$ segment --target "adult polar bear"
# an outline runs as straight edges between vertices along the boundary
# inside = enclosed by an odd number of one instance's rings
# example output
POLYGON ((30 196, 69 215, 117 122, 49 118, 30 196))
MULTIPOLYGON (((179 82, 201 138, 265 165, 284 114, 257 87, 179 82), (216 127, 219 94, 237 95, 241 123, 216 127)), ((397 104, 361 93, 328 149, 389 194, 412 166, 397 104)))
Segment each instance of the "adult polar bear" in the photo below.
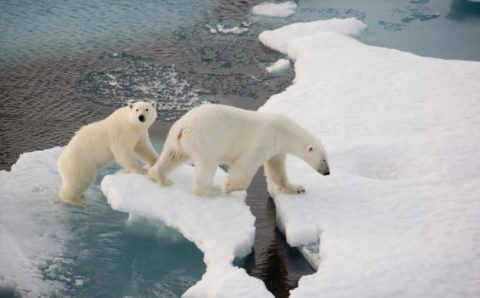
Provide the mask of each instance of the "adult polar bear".
POLYGON ((99 170, 114 162, 118 163, 128 172, 146 174, 147 170, 139 165, 135 157, 137 157, 149 166, 153 165, 156 161, 158 156, 149 139, 148 129, 157 117, 156 102, 129 102, 127 106, 118 109, 105 119, 82 127, 73 137, 62 153, 57 162, 58 169, 62 178, 62 184, 59 195, 62 202, 74 205, 84 205, 83 193, 92 182, 99 170))
POLYGON ((195 165, 195 182, 194 193, 201 196, 213 196, 221 194, 222 188, 213 184, 214 177, 217 167, 222 164, 228 165, 228 179, 225 189, 227 193, 238 190, 246 189, 260 166, 264 164, 265 172, 270 187, 273 183, 279 191, 286 193, 301 193, 305 191, 303 186, 291 184, 288 179, 286 173, 285 160, 286 154, 293 154, 303 159, 313 168, 324 175, 330 174, 324 146, 313 135, 288 118, 280 115, 250 111, 223 105, 207 104, 193 109, 187 113, 172 126, 169 132, 162 152, 158 160, 148 173, 150 179, 164 186, 168 186, 172 183, 167 177, 171 171, 181 164, 191 159, 195 165))

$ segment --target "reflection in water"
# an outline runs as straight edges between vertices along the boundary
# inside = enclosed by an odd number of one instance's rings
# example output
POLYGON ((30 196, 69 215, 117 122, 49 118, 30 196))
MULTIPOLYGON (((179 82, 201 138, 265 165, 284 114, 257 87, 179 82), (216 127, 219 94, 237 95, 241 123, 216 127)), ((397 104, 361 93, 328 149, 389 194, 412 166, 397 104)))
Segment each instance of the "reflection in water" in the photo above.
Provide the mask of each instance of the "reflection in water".
POLYGON ((476 18, 480 17, 480 2, 475 2, 464 0, 452 0, 450 7, 450 11, 447 16, 447 18, 455 20, 464 20, 470 17, 476 17, 476 18))
POLYGON ((247 258, 245 266, 248 273, 253 276, 263 280, 268 290, 272 292, 276 297, 288 297, 290 290, 296 288, 298 284, 298 280, 305 275, 314 273, 314 271, 307 262, 296 249, 290 247, 286 242, 284 237, 275 226, 276 215, 273 200, 269 197, 265 180, 263 173, 263 168, 261 168, 256 175, 247 192, 247 202, 256 218, 256 226, 255 241, 253 249, 254 253, 247 258))

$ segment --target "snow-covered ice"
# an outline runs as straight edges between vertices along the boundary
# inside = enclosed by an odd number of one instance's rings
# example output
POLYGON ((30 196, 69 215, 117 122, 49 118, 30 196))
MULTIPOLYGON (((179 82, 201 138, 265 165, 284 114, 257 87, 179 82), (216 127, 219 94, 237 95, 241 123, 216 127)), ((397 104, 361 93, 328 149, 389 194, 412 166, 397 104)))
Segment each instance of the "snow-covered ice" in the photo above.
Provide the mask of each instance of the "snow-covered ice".
POLYGON ((422 57, 396 50, 365 45, 348 35, 358 35, 366 26, 355 18, 295 24, 261 34, 259 38, 262 43, 287 55, 295 62, 295 81, 284 92, 271 97, 260 110, 284 114, 295 120, 321 138, 329 155, 331 175, 323 178, 295 157, 288 160, 288 171, 292 181, 305 185, 306 194, 296 196, 275 194, 278 225, 284 229, 288 243, 293 246, 316 245, 320 252, 318 273, 301 278, 298 289, 292 290, 292 297, 315 297, 320 293, 324 297, 480 297, 480 149, 480 63, 422 57))
POLYGON ((295 13, 295 11, 297 4, 291 1, 280 3, 267 2, 256 5, 252 8, 252 14, 273 17, 286 17, 291 15, 295 13))
POLYGON ((48 262, 54 259, 61 260, 65 245, 71 236, 65 224, 66 220, 61 211, 62 205, 58 201, 58 191, 60 183, 60 177, 56 168, 56 161, 63 148, 58 147, 52 149, 22 154, 10 171, 0 171, 0 287, 11 286, 17 289, 22 294, 34 297, 43 296, 49 296, 61 290, 64 286, 56 281, 52 281, 42 275, 40 268, 47 268, 48 262))
POLYGON ((266 68, 267 72, 271 73, 275 73, 282 72, 290 68, 290 61, 287 59, 281 58, 271 65, 266 68))
MULTIPOLYGON (((357 36, 361 34, 366 29, 366 25, 360 21, 354 18, 349 18, 347 19, 337 19, 323 20, 306 23, 296 23, 279 28, 275 30, 269 30, 262 32, 259 36, 260 42, 269 47, 284 54, 288 54, 289 42, 297 38, 311 36, 316 33, 327 32, 336 32, 344 35, 357 36)), ((294 53, 291 54, 295 57, 294 53)))
MULTIPOLYGON (((118 173, 104 177, 101 186, 103 191, 113 209, 134 215, 158 219, 182 233, 184 237, 195 243, 200 250, 204 252, 204 260, 207 266, 207 270, 200 281, 185 293, 184 297, 272 297, 261 281, 248 275, 244 269, 233 266, 232 263, 236 257, 243 257, 250 253, 253 245, 255 229, 254 223, 255 219, 245 201, 247 192, 236 192, 232 194, 214 198, 206 198, 195 196, 193 192, 194 168, 188 165, 182 165, 170 175, 175 185, 168 187, 161 187, 144 176, 133 174, 118 173)), ((226 174, 219 169, 216 176, 216 184, 224 184, 226 180, 226 174)))

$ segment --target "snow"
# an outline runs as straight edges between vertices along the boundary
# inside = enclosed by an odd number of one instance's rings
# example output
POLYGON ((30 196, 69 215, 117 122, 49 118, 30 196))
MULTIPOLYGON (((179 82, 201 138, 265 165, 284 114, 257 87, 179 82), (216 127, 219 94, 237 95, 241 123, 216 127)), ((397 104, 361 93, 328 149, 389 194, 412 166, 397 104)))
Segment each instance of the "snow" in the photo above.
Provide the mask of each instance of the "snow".
POLYGON ((56 168, 56 161, 63 148, 58 147, 48 150, 22 154, 10 172, 0 170, 0 288, 10 286, 16 289, 24 296, 49 296, 60 291, 64 287, 59 283, 48 279, 48 274, 56 274, 50 266, 54 266, 57 261, 61 261, 64 247, 70 236, 69 231, 65 228, 67 220, 61 211, 62 205, 57 203, 60 178, 56 168), (44 278, 41 268, 46 268, 47 278, 44 278))
POLYGON ((266 68, 267 72, 271 73, 275 73, 282 72, 290 68, 290 61, 287 59, 282 59, 284 58, 277 60, 276 62, 266 68))
MULTIPOLYGON (((184 237, 193 242, 204 254, 204 259, 207 269, 201 280, 184 294, 185 297, 244 297, 246 292, 253 297, 272 297, 261 281, 248 275, 244 269, 233 266, 232 263, 236 257, 243 257, 250 253, 253 245, 255 230, 255 219, 245 201, 247 192, 239 192, 214 198, 206 198, 195 196, 193 192, 194 168, 188 165, 182 165, 170 175, 175 185, 168 187, 162 187, 150 181, 147 177, 136 174, 119 173, 104 177, 101 187, 113 209, 129 213, 131 215, 157 219, 162 221, 168 226, 177 230, 182 233, 184 237)), ((221 185, 225 183, 227 175, 219 169, 216 176, 216 183, 221 185)))
POLYGON ((328 177, 320 176, 299 159, 289 157, 287 165, 290 179, 305 186, 307 193, 300 195, 274 194, 279 228, 284 230, 288 243, 299 248, 319 271, 315 274, 303 277, 291 297, 338 297, 480 297, 480 119, 480 63, 422 57, 396 50, 365 45, 349 36, 358 35, 366 26, 356 19, 333 20, 293 24, 276 30, 264 32, 258 37, 263 44, 288 55, 295 63, 296 76, 293 84, 282 93, 272 96, 260 110, 283 114, 297 121, 321 139, 327 150, 332 174, 328 177))
POLYGON ((273 17, 286 17, 291 15, 295 13, 295 11, 297 4, 291 1, 280 3, 271 3, 267 2, 256 5, 252 8, 252 14, 259 15, 273 17))

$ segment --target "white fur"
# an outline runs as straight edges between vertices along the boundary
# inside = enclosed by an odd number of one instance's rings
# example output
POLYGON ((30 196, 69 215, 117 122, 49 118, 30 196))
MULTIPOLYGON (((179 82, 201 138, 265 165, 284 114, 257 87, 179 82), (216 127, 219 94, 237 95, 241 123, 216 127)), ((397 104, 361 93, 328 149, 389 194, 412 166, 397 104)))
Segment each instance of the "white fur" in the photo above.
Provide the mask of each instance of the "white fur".
POLYGON ((171 182, 167 177, 172 170, 188 160, 192 160, 195 165, 195 194, 203 196, 215 196, 221 192, 221 188, 213 184, 214 175, 217 167, 222 164, 228 165, 229 178, 225 188, 226 193, 246 189, 260 166, 264 163, 266 176, 270 185, 276 185, 279 191, 287 193, 300 193, 305 191, 302 186, 291 184, 288 179, 285 170, 285 154, 292 154, 304 159, 311 167, 326 175, 330 173, 324 147, 313 135, 288 118, 280 115, 252 111, 221 105, 206 104, 193 109, 186 114, 171 127, 162 152, 156 164, 149 170, 148 175, 152 180, 164 186, 169 186, 171 182))
POLYGON ((139 165, 135 157, 137 157, 149 166, 153 165, 156 161, 158 156, 149 139, 148 129, 157 117, 155 102, 138 102, 130 103, 125 107, 118 109, 105 119, 82 127, 75 134, 59 158, 57 164, 62 180, 62 185, 59 195, 62 202, 77 205, 84 205, 83 193, 91 183, 100 169, 116 162, 122 166, 127 172, 133 172, 145 174, 146 170, 139 165), (143 115, 144 122, 140 121, 143 115))

